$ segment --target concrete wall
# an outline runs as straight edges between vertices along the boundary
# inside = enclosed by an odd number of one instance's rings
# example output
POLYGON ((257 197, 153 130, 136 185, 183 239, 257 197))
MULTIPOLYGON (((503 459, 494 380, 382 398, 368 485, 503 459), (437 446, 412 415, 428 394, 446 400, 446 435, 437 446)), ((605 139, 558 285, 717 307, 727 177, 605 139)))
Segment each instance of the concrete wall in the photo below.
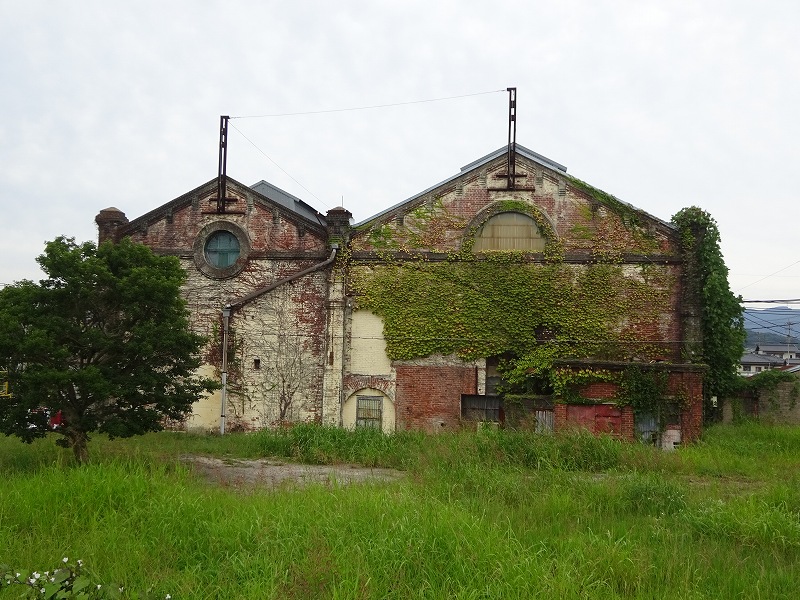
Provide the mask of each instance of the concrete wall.
POLYGON ((755 398, 733 399, 726 399, 723 405, 723 422, 729 423, 734 421, 736 417, 754 418, 763 423, 786 425, 800 425, 800 377, 795 381, 781 381, 774 390, 764 390, 755 398))

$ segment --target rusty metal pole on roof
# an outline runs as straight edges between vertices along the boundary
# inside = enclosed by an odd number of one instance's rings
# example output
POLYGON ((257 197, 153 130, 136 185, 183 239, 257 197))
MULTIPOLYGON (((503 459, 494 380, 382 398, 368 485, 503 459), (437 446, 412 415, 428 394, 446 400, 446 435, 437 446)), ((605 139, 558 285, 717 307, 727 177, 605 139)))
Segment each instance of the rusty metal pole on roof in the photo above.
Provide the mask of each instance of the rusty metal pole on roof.
POLYGON ((515 165, 516 143, 516 99, 517 91, 516 87, 510 87, 506 89, 509 93, 509 117, 508 144, 507 189, 515 189, 515 165))
POLYGON ((220 123, 219 157, 218 178, 217 213, 224 213, 226 209, 226 199, 227 177, 226 173, 227 163, 227 147, 228 125, 229 116, 220 116, 220 123))

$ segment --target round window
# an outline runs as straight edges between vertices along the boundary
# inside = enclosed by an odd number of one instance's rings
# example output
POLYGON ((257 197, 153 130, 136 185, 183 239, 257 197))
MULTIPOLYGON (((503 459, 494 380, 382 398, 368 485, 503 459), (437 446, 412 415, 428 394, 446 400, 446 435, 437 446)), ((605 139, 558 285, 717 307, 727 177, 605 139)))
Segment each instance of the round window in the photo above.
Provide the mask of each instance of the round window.
POLYGON ((237 237, 229 231, 217 231, 208 237, 205 246, 205 258, 213 267, 221 269, 227 268, 233 265, 240 255, 240 245, 237 237))
POLYGON ((198 270, 206 276, 216 279, 224 279, 236 276, 246 267, 251 248, 248 236, 238 225, 227 221, 215 221, 204 226, 196 236, 193 246, 193 259, 198 270))

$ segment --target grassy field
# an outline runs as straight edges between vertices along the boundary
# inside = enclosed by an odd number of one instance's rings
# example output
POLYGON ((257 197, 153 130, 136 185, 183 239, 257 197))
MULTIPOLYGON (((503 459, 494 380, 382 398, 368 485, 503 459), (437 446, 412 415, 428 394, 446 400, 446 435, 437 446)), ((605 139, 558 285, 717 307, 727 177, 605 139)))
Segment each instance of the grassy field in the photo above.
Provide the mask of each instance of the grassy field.
MULTIPOLYGON (((504 431, 426 436, 411 432, 385 436, 366 430, 355 432, 306 426, 287 431, 221 437, 166 433, 110 442, 98 435, 90 444, 91 464, 76 468, 69 453, 47 439, 28 446, 9 438, 0 438, 0 561, 23 573, 42 572, 81 559, 92 584, 164 598, 293 598, 797 598, 800 588, 800 429, 749 425, 711 427, 702 442, 669 454, 647 447, 585 436, 542 436, 504 431), (280 456, 311 463, 350 462, 403 469, 409 476, 398 482, 279 490, 238 490, 215 486, 194 476, 178 459, 186 453, 230 457, 280 456)), ((21 585, 0 591, 0 597, 20 597, 21 585)))

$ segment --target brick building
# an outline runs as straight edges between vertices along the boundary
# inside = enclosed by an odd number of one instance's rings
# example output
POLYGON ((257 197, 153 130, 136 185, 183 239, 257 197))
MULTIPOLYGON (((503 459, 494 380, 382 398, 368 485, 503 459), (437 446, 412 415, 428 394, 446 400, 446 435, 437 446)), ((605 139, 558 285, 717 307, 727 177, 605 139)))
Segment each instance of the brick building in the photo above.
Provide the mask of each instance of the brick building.
POLYGON ((703 369, 683 362, 698 341, 697 305, 684 286, 685 267, 676 228, 567 175, 565 167, 518 145, 513 153, 500 149, 462 168, 458 174, 364 221, 353 225, 349 211, 340 207, 321 215, 302 201, 263 181, 249 187, 229 179, 221 202, 217 178, 131 221, 116 208, 102 210, 96 218, 100 241, 128 236, 160 253, 178 256, 187 273, 186 295, 195 329, 209 338, 204 357, 206 371, 225 379, 222 391, 197 403, 188 427, 217 427, 222 403, 229 427, 252 428, 308 420, 350 427, 453 429, 472 419, 504 422, 506 414, 545 429, 577 425, 630 438, 647 431, 646 418, 620 403, 621 375, 630 365, 658 365, 669 380, 665 397, 679 407, 670 427, 691 439, 700 432, 703 369), (512 379, 524 398, 513 411, 502 388, 512 379), (558 386, 549 375, 560 359, 558 386))

